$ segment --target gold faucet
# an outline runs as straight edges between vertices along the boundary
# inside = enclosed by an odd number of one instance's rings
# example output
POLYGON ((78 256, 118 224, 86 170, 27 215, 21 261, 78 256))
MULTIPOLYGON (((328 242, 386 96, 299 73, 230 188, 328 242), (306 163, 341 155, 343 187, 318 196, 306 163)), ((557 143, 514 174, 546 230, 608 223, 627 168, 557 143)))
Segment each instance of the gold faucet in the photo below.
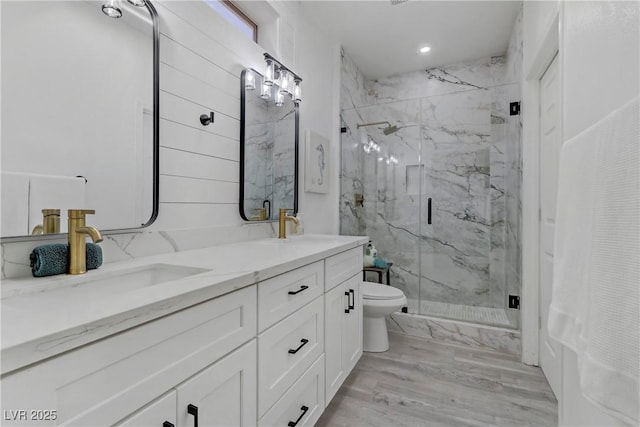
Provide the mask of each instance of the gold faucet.
POLYGON ((95 210, 71 209, 68 212, 68 232, 69 254, 69 269, 68 274, 82 274, 86 273, 86 250, 85 239, 87 234, 91 238, 93 242, 97 243, 103 240, 101 233, 95 227, 85 226, 85 214, 95 214, 95 210))
POLYGON ((32 235, 48 234, 60 232, 60 209, 42 209, 43 219, 43 224, 39 224, 35 226, 32 232, 32 235))
POLYGON ((294 209, 280 208, 279 211, 279 239, 286 239, 286 221, 290 221, 294 222, 297 226, 299 223, 299 219, 294 216, 290 216, 286 215, 286 211, 291 211, 294 209))
POLYGON ((267 219, 267 212, 266 208, 260 208, 256 209, 253 209, 258 212, 258 214, 249 218, 250 221, 263 221, 267 219))

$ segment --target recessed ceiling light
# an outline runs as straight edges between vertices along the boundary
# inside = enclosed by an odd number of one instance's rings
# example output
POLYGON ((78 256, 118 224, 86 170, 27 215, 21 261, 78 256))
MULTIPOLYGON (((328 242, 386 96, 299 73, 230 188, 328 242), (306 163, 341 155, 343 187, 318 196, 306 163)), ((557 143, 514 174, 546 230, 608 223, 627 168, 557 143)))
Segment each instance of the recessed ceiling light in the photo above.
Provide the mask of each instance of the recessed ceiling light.
POLYGON ((421 53, 425 53, 429 52, 431 48, 428 46, 424 46, 419 49, 420 54, 421 53))

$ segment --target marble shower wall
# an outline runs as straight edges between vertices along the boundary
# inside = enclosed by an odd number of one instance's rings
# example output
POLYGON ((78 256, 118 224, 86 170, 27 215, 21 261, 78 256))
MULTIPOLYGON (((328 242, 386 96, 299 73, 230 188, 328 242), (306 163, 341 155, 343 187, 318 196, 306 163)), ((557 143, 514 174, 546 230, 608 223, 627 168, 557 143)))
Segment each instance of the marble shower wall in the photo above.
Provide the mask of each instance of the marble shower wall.
POLYGON ((511 145, 519 145, 519 136, 512 132, 508 111, 508 101, 519 100, 519 85, 505 82, 505 68, 511 65, 502 57, 487 58, 463 64, 394 76, 374 81, 367 80, 344 52, 342 62, 342 121, 348 132, 342 137, 341 200, 341 234, 366 234, 374 241, 382 257, 394 262, 392 282, 404 291, 409 300, 427 300, 458 304, 502 308, 506 306, 508 262, 514 262, 507 254, 508 205, 509 191, 515 191, 510 200, 519 202, 519 189, 509 184, 511 145), (357 129, 358 124, 387 120, 401 129, 385 137, 381 125, 357 129), (365 153, 363 144, 370 138, 382 147, 380 153, 365 153), (432 198, 432 225, 427 224, 427 199, 432 198), (355 206, 354 193, 364 194, 364 206, 355 206), (386 164, 386 158, 390 154, 399 160, 397 164, 386 164))

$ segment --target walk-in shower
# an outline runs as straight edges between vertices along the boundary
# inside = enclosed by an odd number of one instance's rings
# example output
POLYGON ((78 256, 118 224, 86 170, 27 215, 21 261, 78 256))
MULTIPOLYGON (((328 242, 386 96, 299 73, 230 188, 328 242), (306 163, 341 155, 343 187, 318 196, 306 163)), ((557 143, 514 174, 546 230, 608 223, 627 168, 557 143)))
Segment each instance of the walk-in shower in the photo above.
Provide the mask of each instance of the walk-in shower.
MULTIPOLYGON (((508 307, 509 295, 519 295, 519 163, 520 123, 518 117, 509 117, 508 110, 509 98, 519 91, 519 86, 494 80, 502 65, 499 61, 482 68, 475 64, 455 69, 474 81, 465 86, 430 79, 427 73, 393 77, 393 83, 373 81, 361 92, 357 103, 342 109, 343 132, 341 143, 341 234, 369 236, 377 247, 379 256, 393 263, 391 270, 391 285, 402 289, 408 299, 408 313, 509 328, 519 328, 519 312, 508 307)), ((356 99, 355 88, 346 87, 351 99, 356 99)))

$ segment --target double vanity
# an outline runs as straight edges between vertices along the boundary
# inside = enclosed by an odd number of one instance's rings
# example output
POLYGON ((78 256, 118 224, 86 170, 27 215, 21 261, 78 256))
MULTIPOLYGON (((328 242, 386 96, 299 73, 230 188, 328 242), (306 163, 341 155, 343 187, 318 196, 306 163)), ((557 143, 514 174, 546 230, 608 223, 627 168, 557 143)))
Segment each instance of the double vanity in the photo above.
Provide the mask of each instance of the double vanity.
POLYGON ((310 235, 290 238, 258 240, 136 259, 107 265, 81 276, 55 276, 48 278, 7 280, 2 283, 2 330, 1 365, 3 425, 148 426, 301 426, 314 424, 362 354, 362 302, 360 291, 363 237, 310 235))

